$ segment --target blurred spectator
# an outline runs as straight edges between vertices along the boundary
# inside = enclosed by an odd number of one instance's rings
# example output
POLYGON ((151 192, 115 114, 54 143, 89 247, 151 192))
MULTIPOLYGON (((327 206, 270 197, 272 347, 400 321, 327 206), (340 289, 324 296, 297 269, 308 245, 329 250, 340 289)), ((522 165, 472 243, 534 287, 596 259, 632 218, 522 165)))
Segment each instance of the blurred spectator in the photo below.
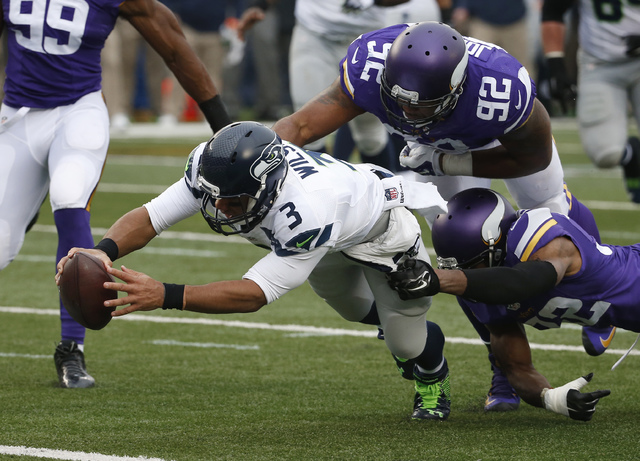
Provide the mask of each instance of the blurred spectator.
MULTIPOLYGON (((226 52, 222 42, 221 29, 226 17, 228 0, 180 0, 172 5, 172 9, 181 21, 181 26, 187 41, 205 66, 220 93, 224 94, 223 75, 223 65, 226 52)), ((175 76, 171 76, 169 82, 165 82, 163 97, 162 113, 178 121, 192 121, 202 119, 201 112, 188 109, 195 107, 192 98, 188 97, 175 78, 175 76)))
POLYGON ((453 7, 451 21, 451 25, 462 34, 495 44, 503 48, 525 66, 532 78, 538 74, 533 62, 533 53, 531 47, 531 36, 528 19, 528 6, 526 0, 453 0, 453 7))
POLYGON ((578 34, 579 39, 578 62, 578 94, 576 110, 583 147, 594 164, 601 169, 622 166, 625 179, 625 186, 632 202, 640 203, 640 140, 635 136, 629 136, 628 127, 630 106, 640 127, 640 5, 636 2, 616 3, 617 8, 597 9, 591 2, 567 0, 547 1, 543 5, 541 26, 545 55, 550 73, 551 96, 564 106, 576 97, 576 88, 566 71, 565 54, 565 15, 573 6, 578 8, 578 34))

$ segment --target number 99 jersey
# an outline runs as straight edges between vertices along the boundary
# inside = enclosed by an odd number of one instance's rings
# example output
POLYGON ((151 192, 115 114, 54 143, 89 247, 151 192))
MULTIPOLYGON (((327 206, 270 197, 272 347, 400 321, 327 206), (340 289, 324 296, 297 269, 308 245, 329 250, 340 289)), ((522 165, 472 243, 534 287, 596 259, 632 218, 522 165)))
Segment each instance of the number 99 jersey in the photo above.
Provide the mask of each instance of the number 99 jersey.
POLYGON ((72 104, 85 95, 101 89, 101 73, 100 54, 106 40, 114 27, 122 0, 36 0, 29 2, 18 0, 3 0, 4 21, 8 30, 8 61, 6 71, 5 96, 4 103, 12 107, 50 108, 72 104))
MULTIPOLYGON (((391 126, 380 96, 381 76, 386 58, 393 42, 410 24, 400 24, 362 35, 352 42, 340 65, 340 77, 343 90, 361 108, 376 115, 391 134, 402 136, 406 140, 434 146, 444 150, 462 152, 483 147, 525 123, 532 110, 536 94, 535 86, 525 68, 513 57, 499 46, 464 36, 469 58, 466 79, 455 109, 443 119, 431 124, 428 131, 417 136, 402 134, 391 126)), ((403 113, 397 106, 397 116, 403 113)))

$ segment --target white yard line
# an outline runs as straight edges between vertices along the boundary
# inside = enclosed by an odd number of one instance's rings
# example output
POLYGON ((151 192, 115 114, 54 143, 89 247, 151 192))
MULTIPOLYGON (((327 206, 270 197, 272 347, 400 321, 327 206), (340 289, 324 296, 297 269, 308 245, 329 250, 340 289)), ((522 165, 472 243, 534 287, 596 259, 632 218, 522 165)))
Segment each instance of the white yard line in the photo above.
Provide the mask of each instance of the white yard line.
POLYGON ((108 455, 96 453, 91 453, 75 451, 59 450, 43 448, 39 448, 20 446, 14 446, 0 445, 0 454, 19 456, 27 456, 39 458, 75 461, 165 461, 160 458, 150 458, 143 456, 135 457, 108 455))
MULTIPOLYGON (((114 321, 133 321, 170 324, 183 324, 213 326, 219 326, 257 330, 283 331, 289 333, 301 333, 307 336, 344 336, 374 338, 377 336, 377 330, 360 330, 333 328, 291 324, 275 324, 252 322, 222 320, 213 318, 190 318, 186 317, 178 318, 163 316, 156 316, 148 314, 129 314, 119 318, 114 318, 114 321)), ((0 306, 0 313, 35 315, 59 315, 59 311, 55 309, 42 309, 23 307, 0 306)), ((530 343, 531 349, 553 351, 584 352, 583 348, 579 346, 544 344, 530 343)), ((485 345, 479 338, 447 337, 446 342, 452 344, 462 344, 480 346, 485 345)), ((622 355, 628 351, 624 349, 609 349, 604 353, 616 355, 622 355)), ((632 350, 630 355, 640 355, 640 351, 632 350)))

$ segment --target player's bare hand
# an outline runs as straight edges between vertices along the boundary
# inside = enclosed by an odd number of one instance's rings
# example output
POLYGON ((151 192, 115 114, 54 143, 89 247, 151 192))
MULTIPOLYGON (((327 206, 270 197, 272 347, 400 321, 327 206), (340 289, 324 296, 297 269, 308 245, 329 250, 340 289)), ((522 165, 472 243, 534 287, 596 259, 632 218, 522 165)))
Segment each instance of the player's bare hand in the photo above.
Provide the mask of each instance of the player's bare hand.
POLYGON ((112 266, 112 262, 109 258, 103 251, 94 249, 88 249, 76 247, 72 247, 69 251, 57 264, 57 272, 55 278, 56 285, 59 285, 61 276, 63 272, 64 267, 67 261, 72 258, 75 254, 81 251, 96 257, 101 260, 104 264, 106 269, 112 266))
POLYGON ((124 282, 105 282, 104 287, 111 290, 126 292, 127 296, 105 302, 105 306, 110 307, 115 307, 129 305, 122 309, 116 310, 111 315, 115 317, 125 315, 132 312, 139 311, 149 311, 162 307, 164 300, 164 285, 160 282, 143 273, 121 266, 121 271, 110 266, 107 270, 110 274, 124 282))
POLYGON ((244 41, 246 32, 254 26, 258 22, 264 20, 265 12, 261 8, 257 7, 251 7, 245 10, 240 19, 237 26, 237 33, 240 40, 244 41))

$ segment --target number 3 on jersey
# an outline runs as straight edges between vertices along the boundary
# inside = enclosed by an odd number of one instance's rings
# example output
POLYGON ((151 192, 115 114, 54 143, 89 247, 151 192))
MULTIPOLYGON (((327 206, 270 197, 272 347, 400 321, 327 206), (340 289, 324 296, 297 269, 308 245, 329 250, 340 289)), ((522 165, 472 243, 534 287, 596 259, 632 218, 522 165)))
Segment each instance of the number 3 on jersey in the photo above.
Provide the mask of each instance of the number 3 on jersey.
POLYGON ((28 26, 27 32, 22 28, 16 30, 16 39, 18 44, 31 51, 56 55, 67 55, 75 53, 81 46, 89 11, 89 4, 84 0, 50 0, 47 8, 47 0, 34 0, 30 2, 25 2, 18 0, 10 0, 9 20, 16 26, 28 26), (45 26, 68 33, 68 43, 60 43, 57 37, 45 36, 45 26))

